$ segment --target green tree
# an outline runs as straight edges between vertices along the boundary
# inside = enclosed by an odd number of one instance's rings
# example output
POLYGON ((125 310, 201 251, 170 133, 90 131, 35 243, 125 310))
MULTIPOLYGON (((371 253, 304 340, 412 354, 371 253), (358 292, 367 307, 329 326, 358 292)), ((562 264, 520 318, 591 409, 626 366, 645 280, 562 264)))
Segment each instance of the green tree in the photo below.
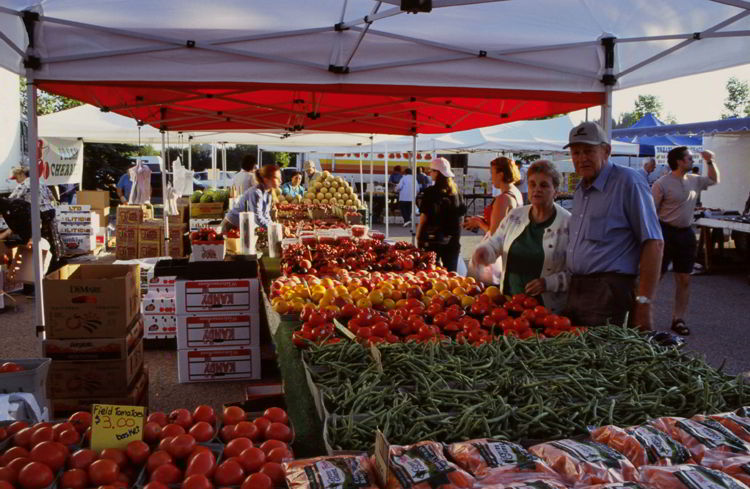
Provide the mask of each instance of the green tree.
POLYGON ((275 152, 274 155, 274 161, 276 165, 283 168, 288 166, 291 160, 291 155, 286 152, 275 152))
POLYGON ((658 118, 661 118, 661 113, 663 109, 663 104, 657 96, 651 95, 639 95, 634 104, 634 109, 632 114, 636 121, 639 120, 649 112, 658 118))
MULTIPOLYGON (((78 106, 83 105, 83 102, 65 97, 49 93, 39 89, 37 92, 37 116, 50 114, 78 106)), ((27 88, 26 78, 20 76, 19 81, 20 100, 22 116, 28 117, 27 96, 26 92, 27 88)))
POLYGON ((727 94, 724 104, 726 111, 722 113, 721 118, 725 119, 733 117, 750 117, 750 84, 746 81, 740 80, 735 77, 730 77, 726 84, 727 94))

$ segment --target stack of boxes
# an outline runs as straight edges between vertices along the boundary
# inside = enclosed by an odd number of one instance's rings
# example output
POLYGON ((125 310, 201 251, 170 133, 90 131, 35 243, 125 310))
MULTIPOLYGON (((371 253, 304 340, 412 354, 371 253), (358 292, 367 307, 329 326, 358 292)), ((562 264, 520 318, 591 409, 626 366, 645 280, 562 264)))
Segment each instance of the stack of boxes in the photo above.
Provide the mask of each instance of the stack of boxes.
POLYGON ((185 257, 188 253, 188 237, 189 215, 189 200, 184 198, 180 198, 177 203, 178 214, 168 216, 168 227, 169 239, 168 248, 164 254, 173 258, 180 258, 185 257))
POLYGON ((175 276, 156 276, 153 269, 149 269, 147 280, 148 284, 147 291, 141 301, 141 312, 143 319, 146 339, 167 339, 176 337, 175 294, 175 276))
POLYGON ((164 219, 149 219, 138 224, 138 258, 159 257, 164 255, 163 251, 164 241, 164 219))
POLYGON ((108 191, 98 191, 85 190, 76 192, 76 205, 89 205, 91 211, 99 216, 98 222, 99 226, 96 230, 96 242, 97 246, 102 246, 106 245, 107 233, 107 227, 109 223, 110 205, 110 196, 108 191))
POLYGON ((138 265, 65 265, 44 279, 45 340, 43 346, 44 356, 52 359, 48 377, 47 388, 53 417, 61 417, 78 410, 87 410, 92 403, 139 405, 148 405, 148 374, 143 361, 143 322, 139 312, 138 265))
POLYGON ((138 239, 139 234, 138 229, 139 225, 152 217, 152 212, 149 207, 138 205, 121 205, 117 208, 116 235, 116 258, 119 260, 129 260, 138 258, 138 248, 139 244, 138 239))
POLYGON ((98 213, 92 211, 90 205, 59 205, 56 210, 56 220, 59 232, 67 254, 71 255, 86 254, 91 253, 96 249, 97 243, 97 235, 101 236, 102 244, 104 239, 101 230, 98 213))
POLYGON ((168 226, 169 240, 166 250, 164 246, 164 219, 153 219, 153 213, 151 207, 136 205, 122 205, 117 208, 116 243, 116 259, 126 260, 138 258, 169 256, 177 258, 185 256, 187 251, 186 240, 188 212, 187 202, 179 202, 178 207, 179 215, 168 216, 168 226))
POLYGON ((259 283, 257 278, 238 278, 236 279, 192 280, 178 279, 175 284, 178 358, 178 375, 180 383, 207 381, 229 381, 259 379, 261 375, 259 295, 259 283))

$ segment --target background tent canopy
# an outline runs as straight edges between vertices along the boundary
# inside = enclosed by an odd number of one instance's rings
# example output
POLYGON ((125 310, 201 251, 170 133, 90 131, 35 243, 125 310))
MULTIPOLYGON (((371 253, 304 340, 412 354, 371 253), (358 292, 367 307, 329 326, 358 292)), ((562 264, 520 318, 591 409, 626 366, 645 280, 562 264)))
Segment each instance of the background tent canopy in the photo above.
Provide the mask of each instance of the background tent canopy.
POLYGON ((442 133, 561 113, 603 103, 606 87, 602 81, 610 72, 616 89, 749 63, 750 4, 740 0, 583 1, 579 0, 432 0, 432 12, 409 15, 397 3, 366 0, 338 0, 251 2, 244 1, 152 0, 0 0, 0 66, 34 76, 39 86, 51 92, 73 97, 168 130, 282 129, 395 134, 442 133), (28 9, 41 15, 25 17, 33 33, 30 47, 21 12, 28 9), (616 38, 604 44, 602 38, 616 38))
MULTIPOLYGON (((701 136, 685 136, 677 135, 671 132, 666 132, 660 135, 649 136, 644 134, 631 136, 624 136, 621 130, 613 130, 613 139, 625 142, 640 144, 640 156, 654 156, 656 153, 655 147, 660 146, 702 146, 703 141, 701 136)), ((632 125, 630 129, 644 130, 648 128, 657 127, 667 127, 665 124, 651 113, 647 113, 638 121, 632 125)))

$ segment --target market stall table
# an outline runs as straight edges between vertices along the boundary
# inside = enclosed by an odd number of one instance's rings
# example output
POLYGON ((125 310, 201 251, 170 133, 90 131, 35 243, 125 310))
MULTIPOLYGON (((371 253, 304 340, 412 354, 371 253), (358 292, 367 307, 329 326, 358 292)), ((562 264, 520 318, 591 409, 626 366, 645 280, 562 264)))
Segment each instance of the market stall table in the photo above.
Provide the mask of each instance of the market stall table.
POLYGON ((702 217, 696 220, 695 225, 700 228, 700 233, 699 250, 704 247, 704 267, 707 272, 711 269, 713 262, 713 253, 715 242, 712 229, 727 229, 733 231, 744 233, 750 233, 750 219, 740 216, 723 216, 721 217, 702 217))

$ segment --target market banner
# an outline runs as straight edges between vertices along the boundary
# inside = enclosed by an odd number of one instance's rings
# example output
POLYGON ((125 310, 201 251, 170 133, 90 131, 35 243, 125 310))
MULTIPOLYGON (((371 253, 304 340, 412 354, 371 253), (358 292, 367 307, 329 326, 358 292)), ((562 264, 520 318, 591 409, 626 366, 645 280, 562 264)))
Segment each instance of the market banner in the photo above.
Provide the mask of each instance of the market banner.
MULTIPOLYGON (((676 145, 654 145, 655 157, 655 162, 659 165, 667 165, 667 156, 670 150, 678 146, 676 145)), ((701 169, 703 166, 703 160, 700 154, 703 150, 703 146, 687 146, 693 156, 694 161, 694 165, 699 166, 701 169)))
POLYGON ((38 141, 37 150, 37 162, 40 180, 46 185, 73 184, 82 184, 83 152, 83 141, 74 139, 45 138, 38 141))

